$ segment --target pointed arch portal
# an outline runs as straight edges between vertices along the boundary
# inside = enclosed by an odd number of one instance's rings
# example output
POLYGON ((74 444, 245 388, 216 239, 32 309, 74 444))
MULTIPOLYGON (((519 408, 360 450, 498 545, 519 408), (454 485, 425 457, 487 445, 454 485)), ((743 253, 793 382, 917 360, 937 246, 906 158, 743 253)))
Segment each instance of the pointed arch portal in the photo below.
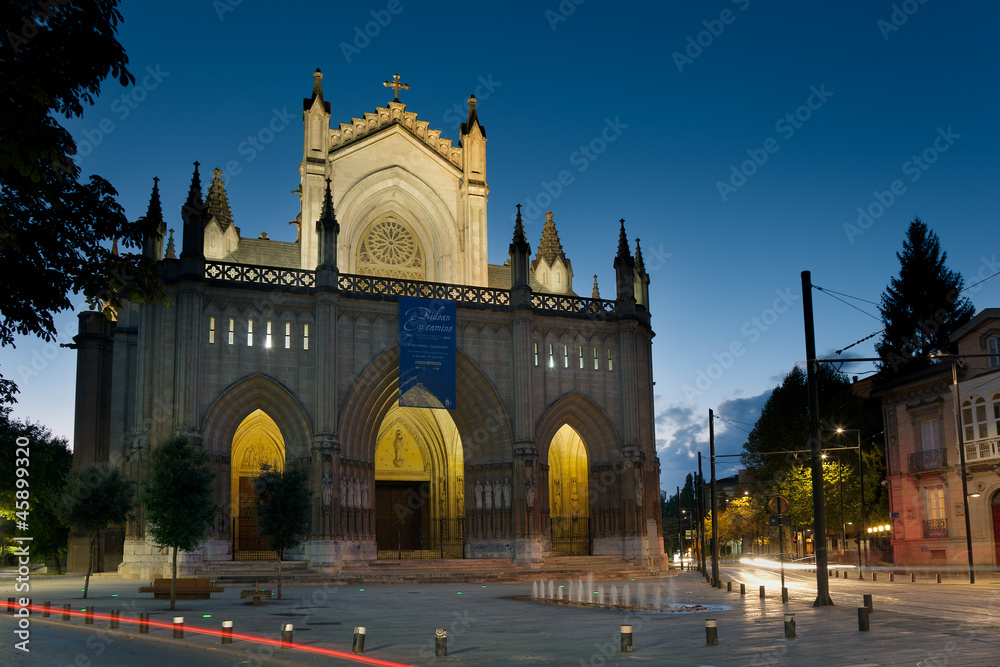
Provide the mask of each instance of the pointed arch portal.
POLYGON ((275 552, 267 550, 266 545, 258 533, 256 517, 256 494, 253 487, 253 480, 265 465, 278 470, 284 470, 285 454, 284 440, 276 422, 259 407, 249 414, 238 426, 232 441, 230 476, 231 519, 233 526, 233 550, 234 560, 276 560, 275 552))
POLYGON ((549 505, 553 556, 590 555, 589 507, 590 503, 589 494, 590 490, 589 459, 586 445, 578 432, 568 424, 564 424, 555 433, 548 448, 549 505))

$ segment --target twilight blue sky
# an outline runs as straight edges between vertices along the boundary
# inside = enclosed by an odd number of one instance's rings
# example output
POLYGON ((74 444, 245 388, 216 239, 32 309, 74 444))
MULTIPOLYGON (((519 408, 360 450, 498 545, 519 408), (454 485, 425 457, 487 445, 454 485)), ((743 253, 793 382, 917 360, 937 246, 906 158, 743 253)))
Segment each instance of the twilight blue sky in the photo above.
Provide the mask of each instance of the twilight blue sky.
MULTIPOLYGON (((535 250, 545 209, 552 209, 580 294, 590 294, 591 276, 597 273, 603 298, 614 298, 613 258, 619 218, 625 217, 629 239, 640 237, 651 278, 657 434, 665 488, 672 490, 696 466, 695 451, 707 451, 707 409, 731 421, 753 424, 770 389, 804 356, 800 272, 811 269, 814 284, 875 302, 894 273, 905 227, 917 213, 940 237, 950 264, 969 284, 1000 271, 1000 241, 996 233, 1000 147, 998 79, 1000 8, 995 2, 926 0, 781 3, 739 0, 626 4, 594 0, 486 3, 379 0, 352 3, 298 2, 287 6, 244 0, 152 2, 123 1, 120 35, 138 84, 126 90, 113 83, 83 119, 71 121, 85 174, 98 173, 113 182, 130 219, 144 214, 153 177, 158 175, 169 226, 177 229, 193 161, 226 169, 233 215, 244 236, 293 240, 301 143, 301 99, 311 91, 313 69, 321 67, 334 122, 346 122, 392 99, 381 83, 397 71, 411 87, 400 99, 445 136, 456 140, 467 96, 475 91, 487 133, 490 262, 504 262, 517 202, 529 213, 528 239, 535 250)), ((75 353, 21 338, 16 350, 0 350, 0 366, 22 389, 14 415, 40 421, 71 439, 75 353)), ((823 356, 880 329, 874 304, 852 301, 868 315, 816 292, 817 346, 823 356)), ((737 452, 749 426, 720 421, 717 430, 719 452, 737 452)), ((1000 277, 968 291, 978 309, 1000 304, 1000 277)), ((61 335, 72 337, 75 315, 63 313, 61 335)), ((868 363, 845 367, 853 375, 872 370, 868 363)), ((856 356, 872 356, 871 343, 855 347, 856 356)), ((733 458, 718 473, 736 472, 733 458)))

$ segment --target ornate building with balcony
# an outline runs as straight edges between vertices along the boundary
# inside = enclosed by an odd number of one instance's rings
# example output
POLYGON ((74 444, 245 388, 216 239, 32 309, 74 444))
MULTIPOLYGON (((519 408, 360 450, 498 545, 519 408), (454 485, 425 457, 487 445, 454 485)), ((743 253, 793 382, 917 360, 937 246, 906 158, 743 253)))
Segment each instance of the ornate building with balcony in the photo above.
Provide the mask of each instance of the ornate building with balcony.
POLYGON ((989 308, 982 311, 951 338, 958 346, 959 420, 956 415, 952 364, 949 360, 878 386, 877 393, 883 402, 894 555, 897 565, 924 566, 967 564, 967 548, 959 446, 959 429, 966 459, 969 513, 974 561, 978 567, 1000 567, 1000 387, 1000 308, 989 308))
MULTIPOLYGON (((600 299, 596 282, 587 298, 573 292, 573 269, 549 213, 533 260, 518 207, 510 245, 499 263, 488 263, 487 228, 486 134, 472 96, 456 145, 399 101, 399 77, 390 83, 395 100, 334 126, 318 69, 303 108, 303 155, 298 169, 300 209, 294 243, 240 234, 218 168, 205 194, 196 166, 182 214, 182 251, 177 258, 155 185, 145 222, 149 230, 143 253, 161 264, 169 304, 129 304, 111 323, 95 312, 81 314, 74 462, 111 461, 137 480, 145 478, 151 451, 173 434, 184 434, 209 454, 216 473, 217 517, 201 547, 181 558, 184 572, 196 571, 206 561, 271 559, 255 532, 252 480, 262 464, 307 466, 312 493, 311 525, 303 546, 289 555, 320 569, 383 558, 493 558, 528 567, 561 555, 595 555, 659 566, 664 562, 654 441, 649 280, 636 239, 633 253, 622 221, 606 229, 617 281, 614 300, 600 299), (400 301, 401 296, 453 301, 456 309, 454 360, 457 403, 446 409, 404 407, 400 400, 400 301)), ((120 535, 103 537, 99 570, 117 567, 122 576, 153 578, 168 569, 166 553, 150 541, 141 511, 120 535)), ((86 566, 85 541, 71 541, 70 569, 86 566)))

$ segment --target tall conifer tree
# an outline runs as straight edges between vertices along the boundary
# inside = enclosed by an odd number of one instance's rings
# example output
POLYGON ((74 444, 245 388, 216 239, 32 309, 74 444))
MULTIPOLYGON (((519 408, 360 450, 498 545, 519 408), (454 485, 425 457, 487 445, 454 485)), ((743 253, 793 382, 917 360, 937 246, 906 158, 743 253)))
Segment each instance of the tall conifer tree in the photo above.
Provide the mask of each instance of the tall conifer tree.
POLYGON ((947 253, 942 251, 938 237, 918 217, 908 227, 901 252, 897 252, 900 268, 898 277, 894 277, 882 295, 880 311, 885 328, 882 337, 875 347, 880 360, 880 371, 883 377, 893 377, 924 368, 931 363, 926 357, 936 351, 955 352, 950 336, 973 317, 975 310, 970 300, 961 296, 964 282, 960 274, 946 268, 947 253))

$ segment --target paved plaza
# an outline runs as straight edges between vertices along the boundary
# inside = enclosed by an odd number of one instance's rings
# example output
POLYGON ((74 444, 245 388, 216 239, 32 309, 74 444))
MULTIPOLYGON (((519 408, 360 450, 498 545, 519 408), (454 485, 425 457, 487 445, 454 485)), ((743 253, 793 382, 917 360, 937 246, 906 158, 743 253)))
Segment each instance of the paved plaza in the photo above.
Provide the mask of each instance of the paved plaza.
MULTIPOLYGON (((789 601, 782 604, 776 580, 724 568, 722 579, 735 581, 734 592, 711 588, 699 574, 690 572, 641 581, 649 599, 658 594, 663 602, 726 606, 709 612, 654 614, 531 602, 532 583, 501 584, 338 586, 286 586, 284 599, 253 606, 239 598, 240 587, 230 587, 210 600, 178 601, 175 613, 168 610, 168 603, 135 593, 142 581, 93 578, 87 603, 81 599, 82 576, 33 576, 30 582, 34 605, 50 600, 54 611, 48 619, 35 612, 30 618, 30 654, 15 648, 17 619, 5 612, 0 623, 0 665, 122 666, 127 665, 358 665, 349 658, 304 649, 325 649, 350 654, 355 625, 367 628, 364 658, 368 664, 696 665, 860 665, 983 666, 1000 664, 1000 585, 992 580, 972 586, 954 579, 938 585, 928 578, 916 583, 830 579, 834 608, 812 608, 814 574, 788 574, 789 601), (149 634, 140 634, 134 621, 140 612, 149 612, 151 623, 171 624, 174 616, 184 616, 185 637, 174 640, 170 627, 151 627, 149 634), (283 624, 293 623, 295 648, 287 650, 242 638, 242 634, 277 640, 283 624), (874 597, 869 632, 859 632, 857 608, 866 592, 874 597), (76 612, 91 604, 98 617, 88 626, 81 615, 63 622, 58 609, 68 602, 76 612), (434 629, 448 631, 448 657, 434 658, 434 629), (620 653, 620 625, 633 626, 634 652, 620 653), (237 638, 231 645, 220 644, 219 630, 223 620, 232 620, 237 638), (717 619, 719 646, 706 646, 705 618, 717 619), (103 615, 116 608, 121 611, 122 629, 112 631, 103 615), (784 638, 784 614, 795 614, 796 638, 784 638), (761 581, 767 586, 764 600, 757 593, 761 581), (740 579, 746 584, 747 596, 738 594, 740 579)), ((15 595, 13 577, 7 573, 0 582, 3 600, 15 595)), ((627 582, 634 597, 639 581, 617 582, 619 589, 627 582)), ((613 582, 600 582, 608 591, 613 582)))

